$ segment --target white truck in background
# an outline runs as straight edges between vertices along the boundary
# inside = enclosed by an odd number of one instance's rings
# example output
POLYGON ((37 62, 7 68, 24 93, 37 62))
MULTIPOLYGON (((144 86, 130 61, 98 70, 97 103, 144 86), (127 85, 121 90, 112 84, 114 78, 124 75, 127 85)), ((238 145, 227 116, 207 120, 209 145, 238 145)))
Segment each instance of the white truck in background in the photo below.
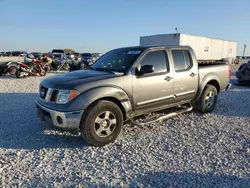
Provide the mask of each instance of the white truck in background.
POLYGON ((197 57, 199 63, 207 63, 222 62, 226 62, 230 64, 237 63, 236 56, 236 54, 237 42, 233 41, 217 39, 213 38, 199 36, 189 35, 181 33, 177 33, 173 34, 161 34, 157 35, 145 36, 140 37, 140 46, 150 46, 167 45, 171 45, 175 46, 177 45, 186 46, 190 46, 194 51, 197 57))

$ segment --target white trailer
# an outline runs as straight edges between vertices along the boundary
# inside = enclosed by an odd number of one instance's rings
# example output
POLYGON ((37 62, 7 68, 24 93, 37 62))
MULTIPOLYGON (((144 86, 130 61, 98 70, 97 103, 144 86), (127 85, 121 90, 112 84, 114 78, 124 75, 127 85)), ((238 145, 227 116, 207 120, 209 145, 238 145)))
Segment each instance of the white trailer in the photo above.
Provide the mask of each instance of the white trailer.
POLYGON ((236 54, 237 42, 233 41, 217 39, 213 38, 199 36, 189 35, 180 33, 177 33, 173 34, 161 34, 157 35, 145 36, 140 37, 140 46, 147 46, 170 45, 177 45, 188 46, 192 47, 196 54, 199 62, 210 62, 225 61, 229 63, 234 63, 236 56, 236 54))

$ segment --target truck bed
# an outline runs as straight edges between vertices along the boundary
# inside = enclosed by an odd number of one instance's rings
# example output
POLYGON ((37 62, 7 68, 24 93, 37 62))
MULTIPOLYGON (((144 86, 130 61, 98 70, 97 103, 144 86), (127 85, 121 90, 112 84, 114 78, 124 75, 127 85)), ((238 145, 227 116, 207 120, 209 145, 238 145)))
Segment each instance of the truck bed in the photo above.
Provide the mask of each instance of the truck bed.
POLYGON ((204 77, 211 74, 215 74, 218 75, 219 79, 220 86, 221 90, 224 90, 227 86, 229 82, 229 65, 228 65, 224 63, 219 63, 221 64, 204 64, 198 65, 199 75, 199 83, 202 83, 202 80, 206 78, 204 77))

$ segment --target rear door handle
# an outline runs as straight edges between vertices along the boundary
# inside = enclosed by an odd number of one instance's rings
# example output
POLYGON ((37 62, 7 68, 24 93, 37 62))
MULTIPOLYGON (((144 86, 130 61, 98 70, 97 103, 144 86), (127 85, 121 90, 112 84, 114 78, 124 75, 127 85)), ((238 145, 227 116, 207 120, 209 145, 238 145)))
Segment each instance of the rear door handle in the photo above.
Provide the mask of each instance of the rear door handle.
POLYGON ((171 78, 173 77, 168 76, 164 79, 168 82, 173 79, 171 78))
POLYGON ((190 75, 192 77, 196 76, 196 74, 192 72, 190 75))

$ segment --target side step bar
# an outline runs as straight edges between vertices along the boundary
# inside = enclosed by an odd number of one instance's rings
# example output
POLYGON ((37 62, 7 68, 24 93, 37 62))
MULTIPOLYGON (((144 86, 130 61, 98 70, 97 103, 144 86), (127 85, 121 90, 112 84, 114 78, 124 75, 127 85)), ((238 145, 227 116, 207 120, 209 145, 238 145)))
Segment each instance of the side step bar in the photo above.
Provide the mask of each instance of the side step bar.
POLYGON ((132 124, 136 125, 141 126, 156 122, 165 120, 178 115, 183 113, 188 112, 193 110, 193 108, 191 104, 187 104, 190 106, 183 108, 185 109, 178 110, 174 112, 168 114, 160 117, 154 120, 149 121, 144 123, 139 123, 131 119, 130 120, 132 124))

